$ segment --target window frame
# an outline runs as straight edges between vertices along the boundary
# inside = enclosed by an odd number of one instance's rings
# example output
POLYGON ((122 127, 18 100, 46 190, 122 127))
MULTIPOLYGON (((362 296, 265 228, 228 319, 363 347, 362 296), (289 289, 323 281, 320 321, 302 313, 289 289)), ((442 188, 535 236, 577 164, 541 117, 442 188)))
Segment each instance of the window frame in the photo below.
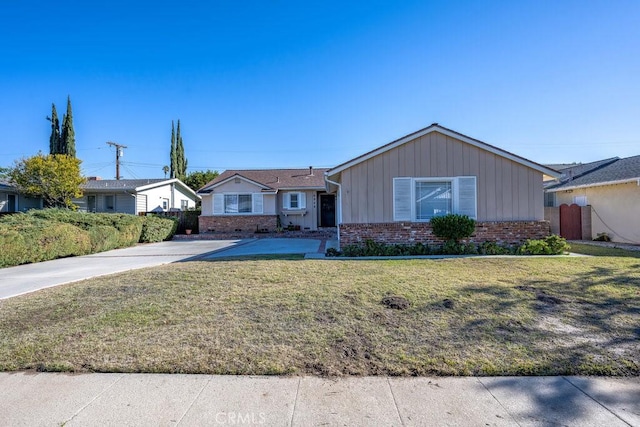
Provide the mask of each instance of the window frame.
MULTIPOLYGON (((477 176, 456 176, 454 177, 394 177, 392 185, 393 193, 393 220, 396 222, 429 222, 431 219, 417 219, 416 182, 451 182, 451 213, 456 214, 464 214, 472 218, 477 220, 477 207, 478 201, 477 176), (471 189, 469 180, 473 180, 473 212, 469 212, 469 206, 465 206, 467 213, 461 206, 461 194, 464 193, 464 197, 469 197, 468 191, 471 189), (407 204, 407 196, 410 202, 407 204)), ((467 204, 469 200, 464 200, 467 204)))
POLYGON ((234 216, 253 215, 262 215, 264 212, 264 204, 263 194, 259 193, 250 193, 244 192, 238 193, 230 192, 228 193, 215 193, 212 198, 212 211, 214 215, 234 216), (227 201, 229 197, 235 197, 237 207, 237 211, 230 211, 228 207, 227 201), (240 207, 241 203, 248 204, 250 207, 250 211, 240 211, 240 207), (249 197, 249 200, 240 201, 241 196, 249 197))
POLYGON ((283 202, 282 210, 298 211, 306 209, 306 193, 299 191, 295 192, 287 192, 283 193, 283 202), (292 196, 295 196, 296 200, 296 207, 292 206, 292 196))

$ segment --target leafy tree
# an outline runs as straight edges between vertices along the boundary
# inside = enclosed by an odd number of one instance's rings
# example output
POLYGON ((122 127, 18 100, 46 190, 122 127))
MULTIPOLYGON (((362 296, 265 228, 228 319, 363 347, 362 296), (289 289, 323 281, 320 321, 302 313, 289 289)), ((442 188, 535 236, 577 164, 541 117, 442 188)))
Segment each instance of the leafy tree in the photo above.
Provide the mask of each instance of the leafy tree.
POLYGON ((174 122, 172 121, 171 141, 170 158, 170 178, 175 178, 177 171, 177 162, 176 141, 176 137, 175 133, 174 122))
POLYGON ((196 171, 192 172, 186 177, 184 181, 186 185, 190 187, 192 190, 197 191, 209 182, 214 179, 219 175, 218 171, 206 170, 208 171, 196 171))
POLYGON ((61 143, 60 125, 56 108, 54 103, 52 103, 52 113, 51 118, 47 116, 47 120, 51 122, 50 148, 50 154, 60 154, 60 141, 61 143))
POLYGON ((29 196, 43 198, 47 206, 58 207, 75 208, 72 202, 72 198, 77 198, 82 196, 81 186, 85 181, 80 172, 80 160, 69 155, 57 154, 44 155, 40 152, 38 155, 16 161, 14 166, 9 172, 9 179, 23 192, 29 196))
POLYGON ((73 126, 73 121, 72 110, 70 98, 68 96, 66 113, 63 118, 62 130, 60 140, 60 147, 59 154, 66 154, 70 156, 75 157, 76 155, 75 140, 75 134, 73 126))

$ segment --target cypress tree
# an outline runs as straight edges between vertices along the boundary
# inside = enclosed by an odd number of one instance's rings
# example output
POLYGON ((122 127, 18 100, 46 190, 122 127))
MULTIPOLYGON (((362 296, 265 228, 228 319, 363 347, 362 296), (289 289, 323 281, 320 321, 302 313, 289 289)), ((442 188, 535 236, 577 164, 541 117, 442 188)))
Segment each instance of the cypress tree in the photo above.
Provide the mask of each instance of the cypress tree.
POLYGON ((177 133, 176 137, 177 143, 176 152, 177 166, 176 177, 183 181, 186 178, 187 162, 185 155, 183 141, 181 136, 180 127, 180 120, 178 120, 177 125, 177 133))
POLYGON ((76 157, 75 140, 75 134, 73 126, 73 120, 71 104, 70 97, 68 96, 66 113, 63 117, 63 121, 61 138, 60 149, 60 154, 66 154, 73 157, 76 157))
POLYGON ((172 121, 171 141, 170 160, 170 178, 175 178, 177 170, 177 164, 176 141, 176 137, 175 133, 174 122, 172 121))
POLYGON ((52 112, 51 117, 46 117, 51 123, 50 148, 50 154, 59 154, 61 137, 60 132, 60 126, 56 108, 54 103, 52 103, 52 112))

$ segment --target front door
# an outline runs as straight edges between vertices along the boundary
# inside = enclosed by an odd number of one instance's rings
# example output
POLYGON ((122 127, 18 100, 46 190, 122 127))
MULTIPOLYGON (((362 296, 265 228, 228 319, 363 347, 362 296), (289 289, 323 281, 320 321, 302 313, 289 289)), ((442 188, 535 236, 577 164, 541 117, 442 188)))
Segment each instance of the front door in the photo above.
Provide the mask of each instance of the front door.
POLYGON ((16 196, 12 194, 10 194, 8 195, 8 199, 7 201, 8 207, 7 211, 10 212, 16 212, 16 196))
POLYGON ((335 195, 325 194, 320 195, 320 227, 336 227, 336 199, 335 195))

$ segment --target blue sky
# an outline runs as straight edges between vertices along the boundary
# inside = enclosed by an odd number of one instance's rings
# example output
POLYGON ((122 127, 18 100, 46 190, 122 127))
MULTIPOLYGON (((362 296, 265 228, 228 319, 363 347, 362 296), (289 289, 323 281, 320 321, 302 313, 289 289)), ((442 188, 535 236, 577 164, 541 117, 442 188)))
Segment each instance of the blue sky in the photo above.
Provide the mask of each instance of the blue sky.
POLYGON ((333 166, 434 122, 541 163, 585 162, 616 156, 640 155, 640 2, 636 1, 329 1, 109 1, 24 1, 4 3, 0 10, 0 107, 3 130, 0 142, 0 166, 10 166, 15 159, 48 151, 49 123, 45 120, 54 101, 62 117, 67 95, 71 95, 78 153, 85 174, 114 178, 115 152, 104 142, 115 141, 126 146, 121 174, 126 178, 163 177, 162 166, 169 163, 171 121, 180 119, 190 171, 208 169, 333 166))

